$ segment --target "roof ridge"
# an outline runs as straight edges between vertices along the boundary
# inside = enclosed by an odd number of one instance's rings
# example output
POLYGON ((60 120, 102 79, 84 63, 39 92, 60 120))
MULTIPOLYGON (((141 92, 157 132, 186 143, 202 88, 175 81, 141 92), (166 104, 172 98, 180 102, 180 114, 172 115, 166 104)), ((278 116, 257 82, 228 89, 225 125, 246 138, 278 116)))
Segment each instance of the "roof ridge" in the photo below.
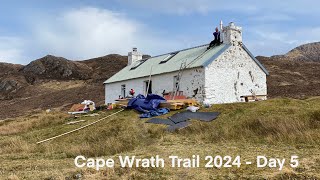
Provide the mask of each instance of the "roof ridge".
POLYGON ((143 68, 149 69, 151 66, 156 65, 152 70, 152 75, 158 75, 164 73, 174 72, 179 70, 181 61, 186 59, 187 63, 194 61, 187 69, 200 67, 203 67, 203 64, 210 60, 213 61, 215 56, 213 55, 217 54, 219 55, 229 46, 225 44, 220 46, 215 47, 203 54, 203 52, 206 48, 207 44, 193 47, 171 52, 164 54, 148 58, 149 60, 144 59, 139 62, 144 61, 140 66, 136 68, 140 71, 129 71, 134 66, 132 65, 124 68, 114 75, 105 81, 104 84, 122 81, 130 79, 134 79, 144 77, 151 75, 143 68), (171 54, 177 52, 181 52, 176 54, 173 58, 175 58, 175 63, 172 63, 172 59, 166 63, 163 63, 160 68, 159 64, 167 54, 171 54), (199 60, 198 57, 202 57, 199 60), (198 59, 195 61, 193 60, 198 59))

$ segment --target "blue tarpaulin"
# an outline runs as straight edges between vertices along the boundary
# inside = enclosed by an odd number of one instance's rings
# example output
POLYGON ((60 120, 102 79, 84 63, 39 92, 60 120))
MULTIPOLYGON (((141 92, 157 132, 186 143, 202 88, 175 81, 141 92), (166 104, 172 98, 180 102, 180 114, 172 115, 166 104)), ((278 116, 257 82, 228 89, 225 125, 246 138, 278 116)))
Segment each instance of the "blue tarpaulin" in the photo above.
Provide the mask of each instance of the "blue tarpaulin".
POLYGON ((170 109, 166 108, 160 108, 156 110, 150 110, 149 112, 141 114, 140 117, 141 118, 150 118, 156 116, 158 116, 166 114, 170 112, 170 109))
POLYGON ((158 95, 152 94, 148 94, 147 97, 144 96, 140 94, 133 98, 128 102, 127 108, 132 109, 134 109, 142 113, 144 113, 139 117, 144 118, 146 118, 154 116, 158 116, 163 114, 167 114, 170 110, 166 108, 158 108, 160 103, 166 101, 164 98, 158 95))

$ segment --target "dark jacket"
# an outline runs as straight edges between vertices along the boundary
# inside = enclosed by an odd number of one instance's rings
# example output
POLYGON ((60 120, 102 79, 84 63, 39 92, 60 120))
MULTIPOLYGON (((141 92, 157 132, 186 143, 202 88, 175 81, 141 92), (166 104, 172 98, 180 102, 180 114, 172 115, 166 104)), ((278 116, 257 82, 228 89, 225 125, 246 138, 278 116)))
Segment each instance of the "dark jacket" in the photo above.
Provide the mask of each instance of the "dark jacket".
POLYGON ((220 31, 216 32, 213 33, 214 37, 214 41, 216 41, 220 42, 220 31))

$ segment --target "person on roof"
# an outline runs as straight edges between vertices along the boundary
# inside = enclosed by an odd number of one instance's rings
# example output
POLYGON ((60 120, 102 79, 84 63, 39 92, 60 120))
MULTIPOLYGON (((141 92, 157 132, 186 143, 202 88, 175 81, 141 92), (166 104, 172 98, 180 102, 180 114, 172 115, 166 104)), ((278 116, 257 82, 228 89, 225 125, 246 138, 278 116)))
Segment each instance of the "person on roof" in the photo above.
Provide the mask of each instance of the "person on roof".
POLYGON ((214 34, 213 32, 214 40, 210 42, 209 47, 206 49, 209 49, 214 46, 220 45, 221 42, 220 37, 220 32, 217 26, 215 29, 215 30, 214 34))

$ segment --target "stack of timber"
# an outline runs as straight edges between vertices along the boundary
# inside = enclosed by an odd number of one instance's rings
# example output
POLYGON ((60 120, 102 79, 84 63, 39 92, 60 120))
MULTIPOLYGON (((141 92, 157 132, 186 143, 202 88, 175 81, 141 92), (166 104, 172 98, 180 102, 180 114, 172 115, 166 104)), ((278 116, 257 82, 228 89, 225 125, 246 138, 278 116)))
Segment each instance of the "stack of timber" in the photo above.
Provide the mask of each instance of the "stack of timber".
POLYGON ((248 95, 244 96, 240 96, 240 98, 244 98, 246 103, 247 102, 259 101, 267 99, 267 95, 248 95))
POLYGON ((127 107, 127 105, 130 99, 117 99, 115 103, 115 107, 118 108, 127 107))
MULTIPOLYGON (((165 102, 160 103, 159 108, 169 108, 171 110, 178 110, 183 109, 189 106, 197 106, 200 104, 194 99, 177 99, 175 100, 168 100, 165 102)), ((118 99, 115 104, 116 108, 119 108, 126 107, 130 99, 118 99)))
POLYGON ((168 100, 167 102, 161 103, 160 103, 159 107, 162 108, 169 108, 171 110, 178 110, 183 109, 189 106, 197 106, 200 104, 194 99, 178 99, 176 100, 168 100))
POLYGON ((162 108, 167 108, 171 110, 177 110, 182 109, 184 108, 184 104, 183 103, 175 102, 162 102, 164 103, 160 103, 159 107, 162 108))

